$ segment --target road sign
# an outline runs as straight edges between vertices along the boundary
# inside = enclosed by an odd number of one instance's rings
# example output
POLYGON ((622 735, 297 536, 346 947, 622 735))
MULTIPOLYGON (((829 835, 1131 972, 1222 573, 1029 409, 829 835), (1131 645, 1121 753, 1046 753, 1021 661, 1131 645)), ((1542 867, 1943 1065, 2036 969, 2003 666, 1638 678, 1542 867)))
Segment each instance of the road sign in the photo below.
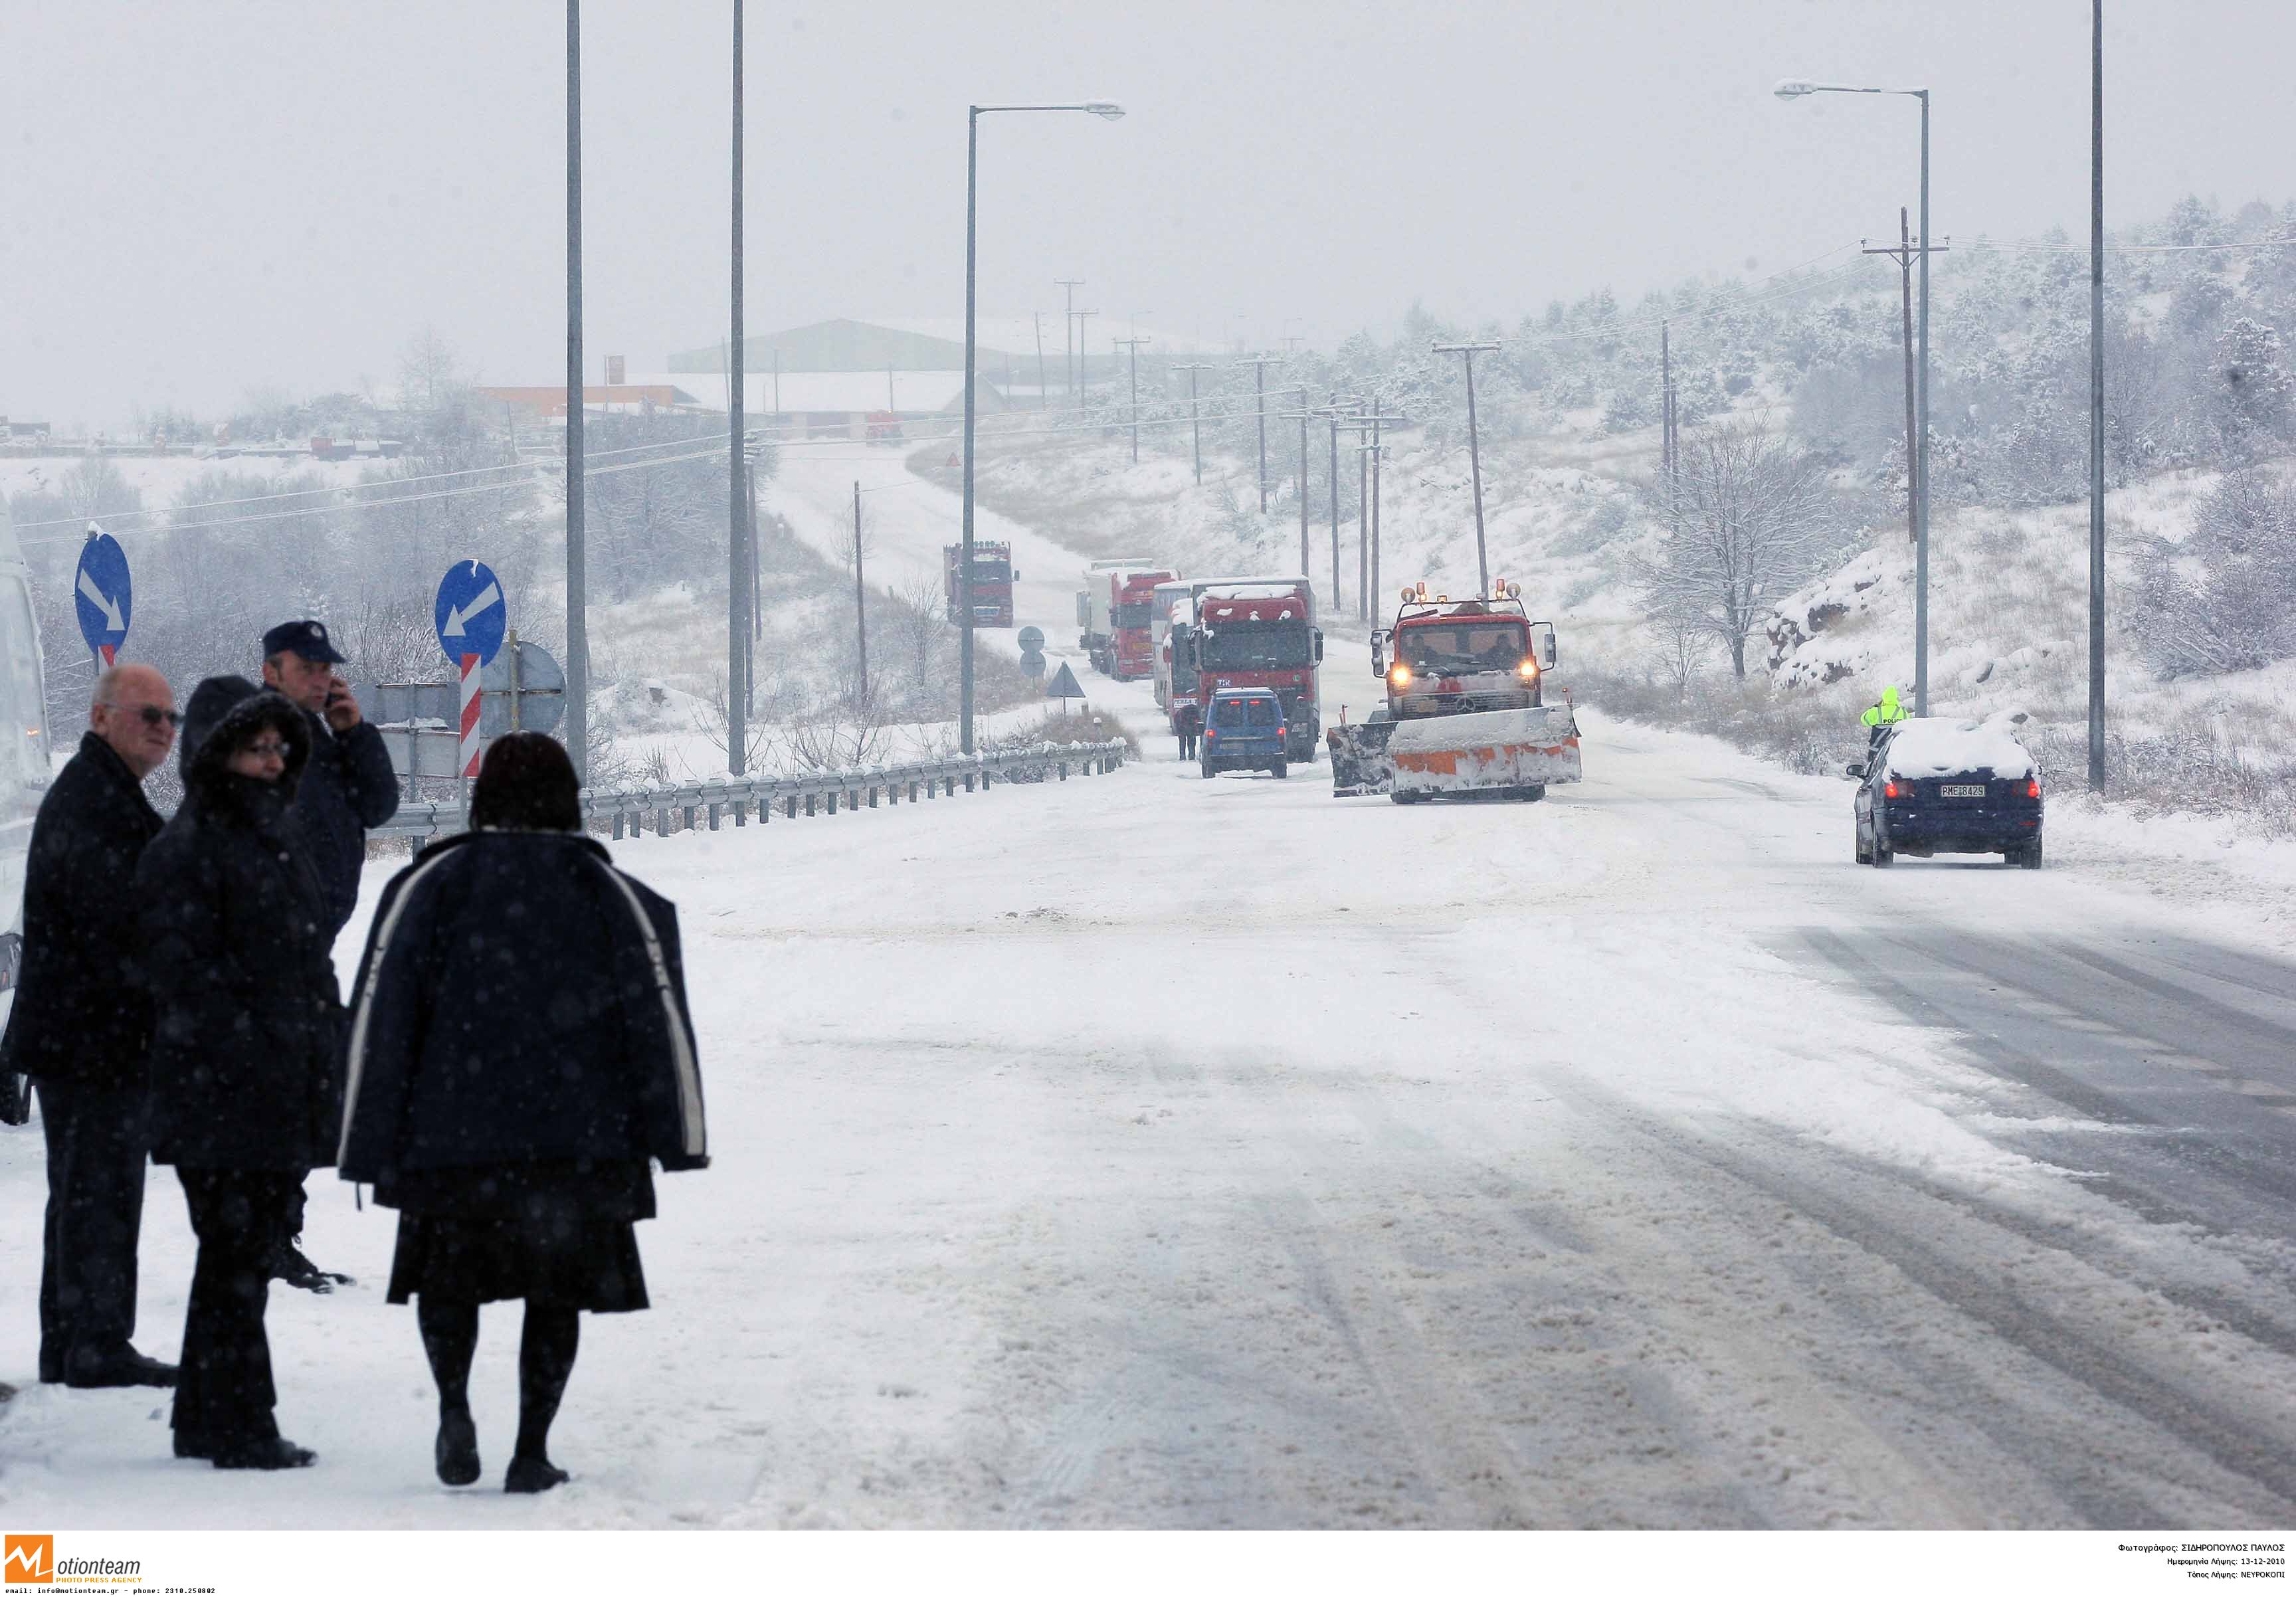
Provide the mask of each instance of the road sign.
POLYGON ((487 738, 503 737, 513 730, 510 700, 514 661, 518 698, 516 730, 550 733, 557 730, 565 716, 565 676, 562 668, 546 649, 522 639, 500 652, 481 672, 481 732, 487 738))
POLYGON ((482 667, 492 660, 503 643, 507 623, 506 603, 495 574, 481 562, 468 560, 451 567, 439 584, 434 603, 434 621, 440 646, 449 659, 459 662, 464 655, 475 655, 482 667))
POLYGON ((1045 640, 1045 635, 1040 628, 1032 626, 1021 628, 1015 636, 1018 646, 1024 654, 1041 651, 1045 640))
POLYGON ((79 627, 90 651, 108 667, 114 662, 117 650, 126 639, 132 618, 132 586, 127 556, 117 540, 91 524, 79 558, 75 584, 75 608, 79 627))
POLYGON ((1026 675, 1032 678, 1041 678, 1045 673, 1046 659, 1041 652, 1034 649, 1024 649, 1020 657, 1021 667, 1026 675))
POLYGON ((1083 699, 1086 696, 1065 660, 1060 667, 1045 690, 1045 696, 1065 700, 1071 697, 1083 699))

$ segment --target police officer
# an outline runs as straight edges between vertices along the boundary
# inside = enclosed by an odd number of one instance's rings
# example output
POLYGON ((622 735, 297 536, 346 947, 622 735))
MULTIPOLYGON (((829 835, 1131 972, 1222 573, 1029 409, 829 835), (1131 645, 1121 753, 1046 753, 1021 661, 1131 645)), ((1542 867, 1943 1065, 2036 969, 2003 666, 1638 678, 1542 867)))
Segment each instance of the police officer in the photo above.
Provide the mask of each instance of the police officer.
POLYGON ((1906 712, 1900 702, 1900 693, 1898 685, 1885 685, 1878 703, 1865 709, 1860 721, 1868 730, 1869 749, 1878 743, 1885 728, 1907 719, 1906 712))
MULTIPOLYGON (((396 774, 381 733, 365 721, 349 685, 333 668, 347 659, 332 644, 324 622, 301 618, 271 627, 263 637, 263 683, 298 705, 309 725, 311 752, 296 792, 291 815, 294 831, 320 884, 329 941, 347 924, 355 906, 365 859, 366 830, 388 820, 400 801, 396 774)), ((276 1277, 299 1288, 323 1292, 350 1278, 320 1270, 291 1241, 277 1262, 276 1277)), ((300 1235, 303 1203, 299 1192, 294 1203, 292 1235, 300 1235)))

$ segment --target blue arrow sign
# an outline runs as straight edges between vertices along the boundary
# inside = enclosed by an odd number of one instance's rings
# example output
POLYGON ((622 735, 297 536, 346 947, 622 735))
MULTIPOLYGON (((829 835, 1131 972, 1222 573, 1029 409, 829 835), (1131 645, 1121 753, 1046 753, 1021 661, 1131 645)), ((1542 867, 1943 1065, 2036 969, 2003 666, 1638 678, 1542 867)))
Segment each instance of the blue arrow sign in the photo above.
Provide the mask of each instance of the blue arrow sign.
POLYGON ((132 587, 127 558, 116 538, 95 530, 91 523, 92 535, 83 545, 75 581, 75 609, 80 629, 91 652, 109 656, 125 641, 132 618, 132 587))
POLYGON ((468 561, 451 567, 439 585, 434 605, 434 620, 440 646, 449 659, 458 661, 464 655, 477 655, 482 666, 492 660, 503 643, 507 622, 506 602, 494 572, 480 561, 468 561))

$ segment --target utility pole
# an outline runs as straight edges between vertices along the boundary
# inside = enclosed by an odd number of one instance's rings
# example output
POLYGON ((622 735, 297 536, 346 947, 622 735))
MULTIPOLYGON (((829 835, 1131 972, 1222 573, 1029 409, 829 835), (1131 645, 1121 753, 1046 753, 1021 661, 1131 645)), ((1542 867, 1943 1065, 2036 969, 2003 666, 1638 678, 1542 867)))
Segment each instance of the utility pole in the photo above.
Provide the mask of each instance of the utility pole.
POLYGON ((1041 311, 1031 311, 1036 338, 1038 370, 1040 410, 1049 408, 1049 391, 1046 368, 1044 340, 1041 324, 1041 311))
POLYGON ((1111 347, 1128 347, 1130 361, 1129 371, 1131 427, 1131 462, 1136 464, 1138 458, 1139 425, 1136 352, 1139 346, 1153 340, 1148 338, 1136 336, 1124 340, 1111 339, 1111 347))
POLYGON ((898 412, 898 407, 895 389, 895 364, 890 361, 886 368, 888 401, 887 406, 888 412, 898 412))
POLYGON ((1332 578, 1332 611, 1336 616, 1343 609, 1344 593, 1341 565, 1340 514, 1337 433, 1343 419, 1353 413, 1349 407, 1361 405, 1360 397, 1334 395, 1325 406, 1318 408, 1316 414, 1327 420, 1329 430, 1332 578))
POLYGON ((1077 335, 1077 358, 1079 405, 1088 400, 1089 387, 1088 368, 1088 337, 1087 318, 1102 313, 1092 308, 1075 311, 1077 335))
POLYGON ((2103 0, 2093 0, 2092 91, 2092 194, 2090 283, 2090 455, 2087 777, 2090 790, 2102 795, 2106 790, 2105 739, 2105 458, 2103 321, 2103 0))
POLYGON ((1074 323, 1073 288, 1083 285, 1084 280, 1055 280, 1055 285, 1064 288, 1064 387, 1070 405, 1073 408, 1077 402, 1077 388, 1074 364, 1074 323))
POLYGON ((1262 355, 1238 361, 1236 364, 1250 364, 1255 369, 1255 418, 1258 438, 1258 455, 1259 511, 1262 517, 1267 514, 1268 488, 1267 462, 1266 398, 1264 379, 1266 366, 1278 357, 1262 355))
POLYGON ((1385 446, 1379 440, 1383 425, 1406 423, 1407 417, 1384 415, 1375 405, 1369 414, 1359 414, 1348 426, 1358 437, 1359 492, 1358 534, 1358 618, 1367 622, 1375 620, 1380 569, 1380 464, 1385 446), (1366 469, 1370 472, 1367 490, 1364 478, 1366 469))
POLYGON ((743 229, 743 0, 733 0, 731 203, 731 296, 729 359, 729 551, 728 662, 726 704, 728 772, 736 776, 745 774, 749 673, 746 658, 750 640, 748 602, 751 589, 748 564, 746 467, 744 414, 743 229))
POLYGON ((864 549, 860 483, 857 479, 853 486, 853 554, 855 578, 859 697, 856 703, 865 705, 870 698, 865 615, 865 590, 864 579, 864 549))
POLYGON ((1904 353, 1908 487, 1908 537, 1918 545, 1923 516, 1916 463, 1918 446, 1913 299, 1913 260, 1917 250, 1925 254, 1930 247, 1926 240, 1916 242, 1910 233, 1907 209, 1900 207, 1901 237, 1898 247, 1862 247, 1862 253, 1890 256, 1901 266, 1902 344, 1904 353))
POLYGON ((586 564, 582 280, 580 240, 581 147, 579 0, 567 0, 567 372, 566 646, 566 741, 578 777, 587 779, 586 698, 587 683, 586 564))
POLYGON ((1300 573, 1304 578, 1310 573, 1308 495, 1308 428, 1313 414, 1308 407, 1308 389, 1304 384, 1298 386, 1299 410, 1283 414, 1283 419, 1297 420, 1300 425, 1296 494, 1300 511, 1300 573))
POLYGON ((1478 352, 1496 352, 1501 347, 1496 341, 1455 345, 1433 345, 1433 353, 1459 353, 1464 356, 1470 433, 1471 462, 1480 588, 1478 596, 1486 597, 1490 594, 1480 464, 1478 424, 1473 380, 1473 355, 1478 352))
POLYGON ((1195 483, 1200 487, 1201 483, 1201 461, 1197 379, 1198 373, 1217 369, 1211 365, 1191 363, 1172 369, 1187 372, 1190 381, 1191 421, 1195 483))
POLYGON ((777 419, 783 414, 779 389, 779 381, 781 373, 781 360, 779 349, 776 345, 773 350, 774 366, 773 381, 774 411, 777 419))

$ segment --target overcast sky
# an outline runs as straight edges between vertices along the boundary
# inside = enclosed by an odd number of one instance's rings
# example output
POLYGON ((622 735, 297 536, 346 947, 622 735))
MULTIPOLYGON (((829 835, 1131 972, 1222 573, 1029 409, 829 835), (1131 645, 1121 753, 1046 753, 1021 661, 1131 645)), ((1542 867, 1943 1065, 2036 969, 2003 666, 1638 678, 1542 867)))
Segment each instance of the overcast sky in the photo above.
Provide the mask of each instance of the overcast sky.
MULTIPOLYGON (((1932 87, 1935 231, 2013 238, 2087 225, 2087 0, 1441 0, 1417 5, 1259 1, 783 4, 749 4, 748 319, 753 334, 829 316, 961 315, 966 103, 1108 97, 1128 108, 1123 122, 1046 114, 982 121, 981 305, 1006 315, 1061 306, 1056 277, 1083 277, 1097 348, 1124 319, 1258 344, 1387 326, 1415 299, 1443 313, 1508 317, 1607 284, 1625 298, 1693 273, 1771 273, 1863 235, 1888 233, 1917 185, 1917 106, 1910 100, 1771 97, 1781 75, 1932 87)), ((389 388, 408 333, 427 322, 488 381, 550 382, 563 377, 564 5, 543 0, 202 0, 195 5, 12 0, 0 10, 0 414, 115 425, 139 402, 220 412, 250 389, 389 388)), ((731 0, 588 0, 585 9, 586 332, 594 381, 608 352, 642 371, 725 330, 731 0)), ((2296 57, 2296 6, 2281 0, 2107 0, 2109 221, 2152 219, 2182 192, 2283 202, 2296 192, 2287 63, 2296 57)))

